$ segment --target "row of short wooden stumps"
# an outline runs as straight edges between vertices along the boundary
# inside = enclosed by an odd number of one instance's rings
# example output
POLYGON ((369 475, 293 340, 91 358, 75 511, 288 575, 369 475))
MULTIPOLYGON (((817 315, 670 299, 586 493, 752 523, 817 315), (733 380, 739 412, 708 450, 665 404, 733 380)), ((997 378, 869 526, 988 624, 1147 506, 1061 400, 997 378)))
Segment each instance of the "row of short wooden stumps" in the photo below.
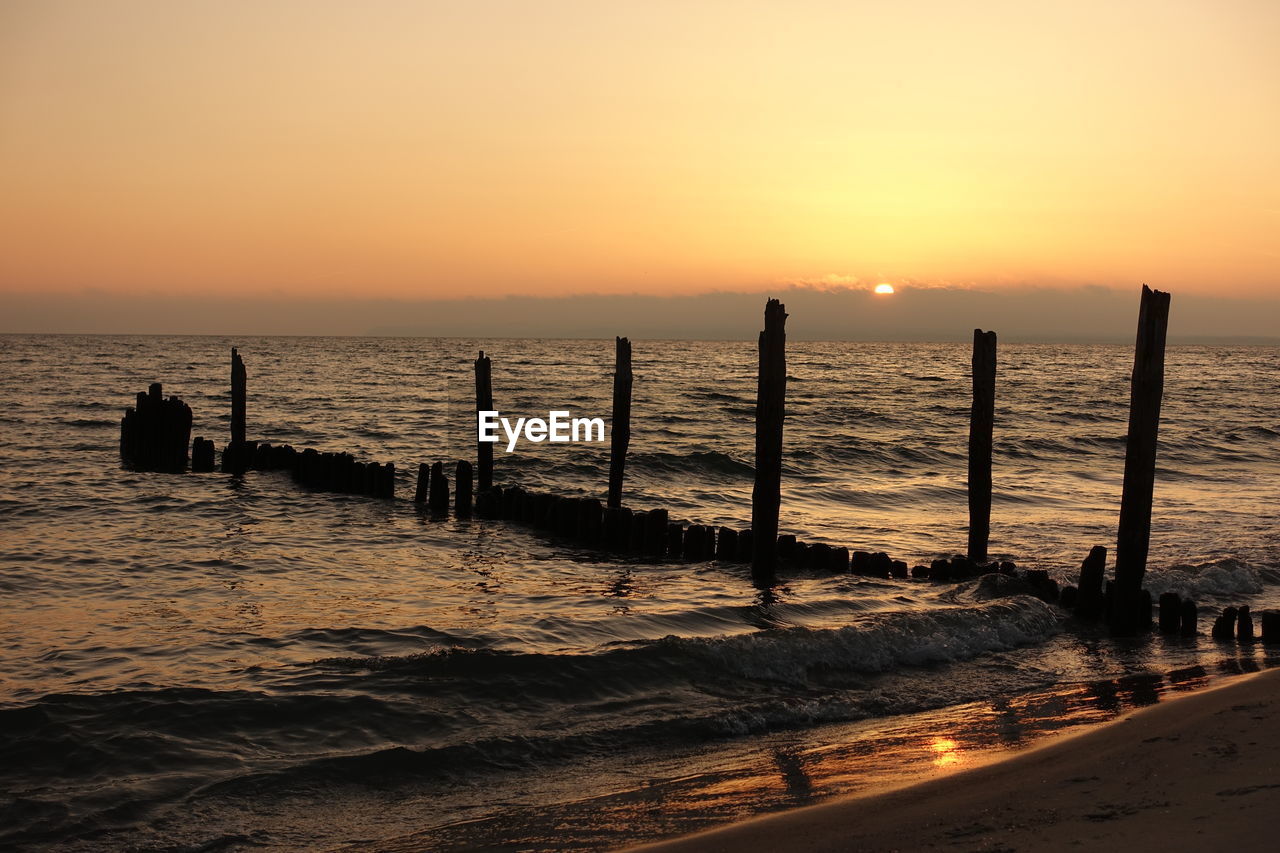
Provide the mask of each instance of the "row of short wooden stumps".
MULTIPOLYGON (((460 460, 453 466, 453 495, 443 463, 419 464, 414 501, 438 518, 453 514, 522 523, 601 551, 666 560, 750 563, 755 545, 751 529, 673 522, 667 509, 634 510, 627 507, 608 507, 597 498, 562 496, 513 486, 484 489, 474 496, 472 463, 460 460)), ((781 568, 853 574, 876 578, 915 578, 949 583, 995 573, 1013 581, 1017 589, 1063 607, 1082 621, 1106 621, 1109 604, 1117 599, 1112 582, 1105 580, 1107 548, 1096 546, 1082 564, 1078 585, 1061 588, 1044 570, 1019 570, 1012 561, 976 562, 961 554, 913 567, 882 552, 868 552, 780 535, 775 543, 781 568)), ((295 482, 309 489, 390 499, 394 497, 396 468, 393 463, 360 462, 352 455, 253 441, 232 442, 223 450, 221 471, 240 475, 249 470, 289 472, 295 482)), ((121 423, 121 455, 133 469, 181 473, 187 469, 187 449, 192 421, 191 409, 177 397, 164 398, 160 383, 137 395, 137 407, 128 409, 121 423)), ((1261 638, 1256 637, 1249 607, 1226 607, 1211 629, 1214 639, 1280 644, 1280 612, 1261 613, 1261 638)), ((1190 636, 1198 634, 1196 602, 1167 592, 1159 597, 1158 628, 1164 634, 1190 636)), ((216 448, 213 442, 198 436, 191 447, 191 471, 215 471, 216 448)), ((1145 615, 1138 626, 1141 631, 1154 629, 1152 596, 1142 589, 1141 598, 1145 615)))

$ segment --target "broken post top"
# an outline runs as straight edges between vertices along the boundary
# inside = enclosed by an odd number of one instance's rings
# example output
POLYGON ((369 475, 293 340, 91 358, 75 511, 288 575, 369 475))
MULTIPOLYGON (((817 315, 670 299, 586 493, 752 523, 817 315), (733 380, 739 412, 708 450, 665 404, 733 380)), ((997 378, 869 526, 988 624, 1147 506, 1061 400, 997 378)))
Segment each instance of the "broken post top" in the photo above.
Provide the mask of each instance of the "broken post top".
POLYGON ((1145 356, 1152 352, 1164 353, 1167 328, 1167 320, 1171 298, 1168 292, 1153 290, 1147 285, 1143 284, 1140 304, 1139 319, 1136 337, 1136 362, 1142 362, 1145 356))
POLYGON ((767 301, 765 309, 765 333, 776 332, 782 332, 785 321, 788 315, 785 310, 785 306, 777 298, 772 298, 767 301))

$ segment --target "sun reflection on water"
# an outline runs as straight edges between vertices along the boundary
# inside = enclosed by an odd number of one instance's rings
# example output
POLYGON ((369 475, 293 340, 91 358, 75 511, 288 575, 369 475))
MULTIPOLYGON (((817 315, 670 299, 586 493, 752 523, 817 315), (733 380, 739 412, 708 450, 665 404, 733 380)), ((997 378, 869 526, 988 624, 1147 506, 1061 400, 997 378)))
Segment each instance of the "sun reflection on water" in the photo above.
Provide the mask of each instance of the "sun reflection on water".
POLYGON ((946 767, 961 763, 961 752, 956 741, 950 738, 936 737, 931 744, 931 749, 935 754, 933 764, 938 767, 946 767))

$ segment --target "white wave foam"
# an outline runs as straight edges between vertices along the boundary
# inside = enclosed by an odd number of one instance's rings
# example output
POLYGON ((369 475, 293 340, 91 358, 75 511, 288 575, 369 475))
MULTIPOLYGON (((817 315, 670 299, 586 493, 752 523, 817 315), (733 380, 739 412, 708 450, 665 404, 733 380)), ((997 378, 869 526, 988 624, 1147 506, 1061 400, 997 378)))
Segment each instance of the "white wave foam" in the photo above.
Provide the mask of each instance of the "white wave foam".
POLYGON ((852 625, 834 629, 791 628, 779 631, 762 631, 750 635, 712 638, 666 638, 662 641, 724 670, 747 678, 765 678, 792 683, 805 681, 814 668, 873 673, 900 667, 967 659, 986 652, 1006 650, 1024 644, 1042 641, 1058 631, 1058 619, 1052 608, 1039 600, 1025 595, 973 606, 871 614, 852 625))
POLYGON ((1263 591, 1263 576, 1247 562, 1234 558, 1226 558, 1201 564, 1172 566, 1148 571, 1145 578, 1145 585, 1154 597, 1165 592, 1175 592, 1184 597, 1191 597, 1247 595, 1257 594, 1263 591))

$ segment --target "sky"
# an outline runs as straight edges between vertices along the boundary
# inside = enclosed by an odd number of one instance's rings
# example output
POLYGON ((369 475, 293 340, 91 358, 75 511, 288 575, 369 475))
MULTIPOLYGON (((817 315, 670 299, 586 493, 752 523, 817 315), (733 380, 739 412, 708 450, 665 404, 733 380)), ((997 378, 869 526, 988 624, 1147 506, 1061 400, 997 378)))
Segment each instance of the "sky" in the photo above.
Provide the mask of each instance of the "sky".
MULTIPOLYGON (((1256 306, 1280 298, 1280 4, 1268 0, 1080 2, 756 2, 370 1, 81 2, 6 0, 0 9, 0 306, 9 305, 3 331, 94 331, 90 306, 223 301, 324 307, 364 304, 425 305, 458 300, 616 295, 618 300, 589 300, 611 324, 629 297, 676 298, 808 288, 821 293, 895 282, 903 293, 933 288, 987 295, 1058 289, 1086 301, 1102 287, 1129 294, 1145 283, 1194 298, 1226 301, 1256 327, 1256 306)), ((350 334, 388 324, 373 317, 350 323, 350 334)))

